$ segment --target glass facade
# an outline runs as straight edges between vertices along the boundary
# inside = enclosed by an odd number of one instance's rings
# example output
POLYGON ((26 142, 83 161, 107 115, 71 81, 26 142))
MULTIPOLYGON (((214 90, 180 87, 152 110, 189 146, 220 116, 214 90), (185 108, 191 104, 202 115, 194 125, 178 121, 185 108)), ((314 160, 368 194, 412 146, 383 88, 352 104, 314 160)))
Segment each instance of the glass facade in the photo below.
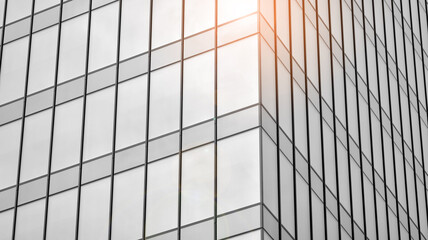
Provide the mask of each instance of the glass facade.
POLYGON ((0 240, 78 239, 83 240, 127 239, 180 240, 212 239, 254 240, 329 239, 428 239, 428 86, 428 6, 426 0, 0 0, 0 240))

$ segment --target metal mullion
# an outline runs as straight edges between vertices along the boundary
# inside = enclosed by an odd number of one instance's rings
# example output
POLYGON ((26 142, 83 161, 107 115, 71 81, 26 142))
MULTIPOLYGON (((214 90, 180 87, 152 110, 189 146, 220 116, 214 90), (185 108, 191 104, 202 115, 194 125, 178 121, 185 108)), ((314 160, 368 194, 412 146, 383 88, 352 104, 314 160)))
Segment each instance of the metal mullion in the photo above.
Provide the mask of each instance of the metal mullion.
MULTIPOLYGON (((407 101, 409 118, 410 142, 411 146, 413 167, 415 167, 414 161, 415 161, 414 149, 413 132, 412 120, 411 107, 410 90, 409 83, 409 68, 407 59, 406 44, 406 37, 404 27, 404 23, 405 19, 401 9, 401 24, 402 22, 403 45, 404 50, 405 72, 406 87, 407 95, 407 101)), ((403 145, 403 158, 404 162, 405 176, 406 184, 405 184, 407 195, 407 210, 409 218, 408 224, 409 230, 409 237, 411 237, 410 212, 408 196, 409 194, 407 178, 407 169, 406 164, 405 149, 403 145)), ((414 169, 413 173, 415 188, 416 211, 417 221, 417 227, 419 228, 420 224, 419 215, 419 211, 417 193, 416 179, 414 169)), ((413 45, 413 30, 412 17, 410 16, 412 40, 412 45, 413 45)), ((409 1, 409 11, 411 16, 411 9, 410 0, 409 1)), ((403 8, 402 4, 402 0, 399 2, 402 10, 403 8)), ((404 134, 402 131, 402 139, 404 144, 404 134)), ((420 229, 418 229, 419 234, 419 240, 420 238, 420 229)), ((412 46, 412 51, 415 48, 412 46)), ((414 61, 413 65, 416 66, 414 61)), ((416 74, 415 79, 416 81, 416 74)), ((413 55, 414 58, 414 52, 413 55)), ((417 89, 417 83, 416 86, 417 89)))
POLYGON ((87 89, 89 62, 90 40, 91 33, 92 5, 92 0, 89 0, 88 24, 87 35, 85 67, 84 86, 83 100, 82 113, 81 139, 80 151, 79 164, 79 175, 77 192, 77 201, 76 216, 75 235, 75 239, 78 240, 79 232, 80 209, 81 201, 82 176, 83 170, 84 141, 86 116, 87 89))
MULTIPOLYGON (((396 162, 395 148, 394 135, 394 127, 392 117, 392 108, 390 80, 389 61, 388 52, 388 48, 386 36, 386 25, 383 29, 384 38, 386 62, 387 75, 388 97, 389 105, 390 123, 391 141, 392 159, 394 167, 394 190, 396 195, 395 202, 396 211, 397 217, 397 223, 398 239, 401 240, 400 216, 399 209, 398 195, 396 162)), ((386 200, 387 214, 389 213, 388 207, 388 203, 387 196, 388 194, 386 186, 386 175, 384 169, 384 177, 385 181, 384 185, 386 190, 385 195, 386 200)), ((382 13, 383 21, 385 24, 385 2, 386 1, 382 0, 382 13)), ((396 20, 392 19, 393 23, 396 20)), ((387 219, 387 220, 389 224, 389 219, 387 219)), ((385 170, 385 164, 384 167, 385 170)))
POLYGON ((339 173, 338 167, 337 140, 336 118, 335 95, 334 80, 333 51, 333 42, 332 38, 333 38, 331 30, 331 5, 330 0, 328 0, 328 28, 329 33, 330 67, 330 75, 332 94, 332 101, 333 123, 334 146, 335 169, 336 194, 336 206, 337 210, 338 228, 338 235, 339 239, 342 239, 341 224, 340 202, 339 173))
POLYGON ((8 0, 5 0, 3 12, 3 17, 2 22, 3 20, 3 26, 1 32, 1 37, 0 54, 0 73, 2 69, 3 56, 4 40, 4 39, 6 28, 5 26, 6 24, 7 10, 8 0))
MULTIPOLYGON (((375 11, 375 4, 374 0, 372 0, 372 12, 373 20, 374 38, 375 54, 376 68, 377 86, 377 90, 379 106, 379 115, 380 129, 381 145, 383 173, 384 179, 383 183, 385 191, 385 211, 386 217, 387 235, 390 239, 389 215, 388 206, 388 199, 386 179, 386 172, 384 141, 383 126, 382 109, 382 100, 380 86, 379 66, 378 61, 377 32, 376 26, 375 11)), ((373 188, 375 203, 376 205, 377 200, 375 180, 374 159, 372 159, 372 168, 373 188)), ((377 223, 377 235, 379 238, 379 227, 377 223)), ((388 55, 386 51, 386 58, 388 58, 388 55)), ((379 217, 375 220, 379 221, 379 217)), ((383 5, 383 0, 382 0, 382 7, 383 5)), ((387 66, 387 72, 389 69, 387 66)), ((369 106, 369 111, 371 112, 370 108, 369 106)), ((377 205, 374 206, 377 208, 377 205)), ((386 45, 386 40, 385 43, 386 45)))
POLYGON ((297 172, 296 163, 296 159, 295 154, 296 156, 295 135, 294 102, 294 89, 293 66, 293 62, 292 39, 292 28, 291 5, 291 1, 295 0, 289 0, 288 2, 289 38, 289 45, 290 75, 290 83, 291 111, 292 117, 291 115, 292 133, 292 154, 293 176, 293 193, 294 227, 294 238, 298 240, 298 235, 297 212, 297 197, 296 176, 296 170, 297 172))
POLYGON ((277 33, 277 13, 276 0, 273 1, 274 17, 274 46, 275 68, 275 95, 276 129, 276 160, 277 173, 276 171, 277 177, 277 185, 278 217, 278 238, 282 240, 282 225, 281 216, 282 218, 281 209, 281 173, 280 168, 281 160, 280 155, 281 157, 280 148, 280 137, 279 114, 279 100, 278 67, 278 55, 277 42, 278 38, 277 33))
MULTIPOLYGON (((343 7, 342 0, 338 0, 340 1, 340 10, 341 30, 341 34, 342 56, 343 73, 344 89, 345 112, 345 118, 346 140, 347 155, 348 169, 348 183, 350 199, 350 211, 351 223, 353 223, 354 215, 353 211, 352 182, 351 157, 350 148, 349 123, 348 108, 347 85, 346 63, 345 50, 344 34, 343 13, 343 7)), ((354 228, 352 225, 351 230, 351 238, 354 238, 355 234, 354 228)))
MULTIPOLYGON (((422 65, 423 78, 422 80, 424 84, 425 105, 428 109, 428 107, 427 88, 425 79, 426 79, 425 65, 424 56, 423 39, 422 30, 422 26, 420 12, 420 7, 418 2, 418 10, 419 30, 419 34, 421 37, 420 46, 421 44, 421 51, 422 57, 421 55, 422 65)), ((425 208, 427 221, 428 223, 428 201, 427 190, 426 192, 427 187, 425 171, 425 167, 424 154, 422 132, 422 127, 420 121, 420 114, 419 116, 420 134, 421 149, 422 157, 421 162, 422 162, 424 191, 425 208)), ((419 111, 419 103, 418 105, 418 113, 419 111)), ((428 110, 427 112, 427 118, 428 116, 428 110)))
MULTIPOLYGON (((414 34, 413 19, 411 16, 410 22, 412 34, 412 43, 414 71, 415 75, 415 87, 417 103, 417 109, 419 129, 419 137, 421 145, 421 160, 423 168, 423 179, 424 189, 426 188, 426 181, 424 165, 424 157, 423 146, 422 129, 420 109, 419 98, 419 87, 418 82, 416 62, 415 51, 414 34)), ((421 236, 419 207, 418 186, 416 168, 416 163, 414 150, 413 131, 412 132, 412 143, 413 165, 413 169, 415 189, 415 196, 417 211, 417 218, 418 223, 419 239, 421 239, 421 236)), ((425 77, 425 71, 423 51, 422 34, 420 27, 420 18, 419 1, 417 1, 418 19, 418 26, 420 38, 422 66, 423 75, 424 87, 425 87, 426 82, 424 81, 425 77)), ((424 190, 425 205, 425 209, 428 213, 427 206, 427 195, 426 190, 424 190)), ((409 0, 409 7, 410 15, 412 15, 411 1, 409 0)), ((413 124, 410 124, 411 129, 413 124)), ((410 93, 408 93, 409 97, 410 98, 410 93)), ((409 112, 410 114, 410 107, 409 112)), ((410 99, 409 103, 410 105, 410 99)))
MULTIPOLYGON (((406 205, 407 225, 409 238, 411 238, 410 227, 410 218, 408 208, 409 210, 408 196, 407 185, 407 181, 406 162, 404 150, 405 150, 404 136, 402 118, 403 120, 402 114, 401 97, 400 88, 401 90, 400 79, 400 74, 399 76, 400 70, 398 64, 397 46, 395 26, 395 15, 394 11, 395 9, 394 5, 395 5, 393 1, 392 6, 392 11, 394 40, 394 51, 396 59, 396 65, 397 87, 397 92, 399 100, 399 108, 400 122, 401 142, 403 166, 405 191, 406 205)), ((404 51, 405 49, 405 42, 403 42, 404 51)), ((397 194, 397 201, 399 201, 398 198, 398 191, 397 194)), ((403 41, 405 37, 403 34, 403 41)), ((400 15, 402 16, 402 14, 400 11, 400 15)), ((402 5, 401 2, 400 0, 400 5, 402 5)), ((407 61, 405 57, 404 59, 406 61, 407 61)), ((404 32, 404 29, 401 30, 404 32)), ((399 209, 397 209, 398 213, 399 209)))
POLYGON ((184 107, 183 109, 184 89, 184 35, 185 13, 185 0, 182 0, 181 32, 181 41, 180 64, 180 109, 179 132, 179 150, 178 154, 179 158, 179 167, 178 172, 179 170, 178 189, 178 218, 177 223, 178 227, 177 238, 179 240, 181 239, 181 224, 182 206, 181 208, 182 202, 182 185, 183 155, 183 113, 184 107))
POLYGON ((317 43, 317 61, 318 69, 317 67, 318 81, 318 97, 319 103, 320 125, 320 137, 321 149, 322 171, 322 177, 323 191, 322 196, 323 204, 324 210, 323 208, 324 231, 324 239, 326 240, 328 239, 327 216, 326 192, 325 173, 325 164, 324 141, 323 118, 322 104, 323 100, 322 98, 321 79, 320 53, 320 45, 319 20, 320 16, 319 15, 318 0, 315 0, 316 20, 317 43))
POLYGON ((356 95, 357 113, 358 138, 359 155, 360 173, 361 195, 362 203, 363 225, 363 230, 364 238, 367 238, 366 221, 365 201, 364 184, 363 162, 362 157, 363 159, 363 155, 361 147, 361 127, 359 99, 359 86, 358 81, 359 83, 357 68, 357 60, 356 43, 355 20, 356 14, 355 16, 354 5, 354 0, 351 0, 352 24, 352 29, 354 42, 353 47, 354 62, 355 82, 356 95))
POLYGON ((145 140, 146 144, 145 146, 144 167, 145 165, 144 172, 144 189, 143 198, 143 210, 142 239, 146 239, 147 205, 147 193, 148 183, 147 185, 148 179, 148 163, 149 129, 150 100, 150 96, 151 70, 151 66, 152 44, 152 40, 153 18, 153 4, 154 0, 150 0, 149 34, 148 49, 148 54, 147 87, 146 92, 147 90, 146 109, 146 125, 145 140))
POLYGON ((306 19, 305 4, 306 0, 302 0, 302 13, 303 35, 303 40, 304 62, 304 66, 305 88, 305 103, 306 137, 307 148, 308 178, 308 193, 309 201, 308 205, 309 209, 309 224, 310 238, 313 239, 313 220, 312 213, 313 215, 312 206, 312 191, 311 176, 311 172, 312 166, 311 168, 310 146, 309 117, 309 113, 308 106, 309 108, 308 100, 309 102, 308 95, 308 84, 307 67, 307 63, 306 30, 306 19))
MULTIPOLYGON (((47 238, 48 211, 50 195, 50 186, 52 166, 53 150, 54 135, 55 125, 56 101, 58 81, 60 47, 61 39, 62 21, 60 21, 58 25, 57 44, 56 54, 55 77, 53 90, 53 104, 52 108, 51 127, 50 137, 49 156, 46 192, 45 209, 44 222, 43 239, 47 238)), ((62 19, 63 9, 63 0, 61 0, 60 5, 59 19, 62 19)))
MULTIPOLYGON (((22 113, 20 141, 19 154, 18 164, 17 171, 18 171, 16 183, 16 187, 14 207, 13 228, 12 235, 12 239, 15 239, 16 233, 17 216, 18 210, 18 203, 20 184, 20 179, 22 162, 24 138, 25 121, 26 119, 25 115, 26 111, 27 99, 28 88, 29 76, 29 72, 31 56, 32 41, 33 33, 32 35, 34 17, 35 1, 36 0, 32 0, 32 4, 30 22, 30 32, 28 44, 27 58, 26 67, 26 71, 24 93, 24 99, 22 113)), ((3 45, 2 48, 3 50, 3 45)))
POLYGON ((218 173, 218 136, 217 132, 218 128, 218 115, 218 96, 217 92, 218 86, 218 45, 218 0, 215 0, 215 20, 214 25, 215 23, 214 30, 214 120, 214 177, 214 233, 214 240, 218 240, 217 228, 218 230, 218 225, 217 221, 218 215, 218 199, 217 195, 218 191, 218 181, 217 177, 218 173))
POLYGON ((121 39, 121 33, 122 11, 122 0, 118 0, 118 28, 117 33, 116 66, 116 70, 114 87, 115 91, 114 100, 114 106, 113 127, 112 146, 111 165, 110 188, 110 192, 109 215, 109 220, 108 239, 112 239, 113 216, 114 192, 115 163, 116 157, 116 147, 117 129, 118 107, 119 82, 120 53, 121 39))
MULTIPOLYGON (((368 186, 373 188, 373 198, 375 221, 375 230, 376 238, 379 239, 378 220, 378 216, 376 208, 377 208, 376 185, 375 177, 374 160, 373 141, 372 116, 371 109, 370 80, 368 62, 367 38, 368 38, 366 27, 365 5, 364 0, 362 0, 362 4, 363 30, 364 52, 365 59, 366 85, 367 91, 366 89, 367 97, 368 110, 369 126, 370 150, 370 154, 372 175, 372 179, 373 183, 372 186, 368 185, 368 186)), ((377 50, 376 53, 376 72, 378 75, 377 60, 377 50)), ((376 31, 374 31, 375 36, 373 37, 376 45, 376 31)), ((363 165, 361 165, 361 170, 363 173, 363 165)), ((365 182, 362 180, 362 185, 365 182)), ((367 225, 367 220, 365 220, 365 221, 367 225)), ((380 127, 382 124, 380 122, 380 127)), ((374 6, 371 7, 374 9, 374 6)), ((362 146, 359 147, 362 148, 362 146)), ((382 131, 382 126, 381 128, 382 131)))

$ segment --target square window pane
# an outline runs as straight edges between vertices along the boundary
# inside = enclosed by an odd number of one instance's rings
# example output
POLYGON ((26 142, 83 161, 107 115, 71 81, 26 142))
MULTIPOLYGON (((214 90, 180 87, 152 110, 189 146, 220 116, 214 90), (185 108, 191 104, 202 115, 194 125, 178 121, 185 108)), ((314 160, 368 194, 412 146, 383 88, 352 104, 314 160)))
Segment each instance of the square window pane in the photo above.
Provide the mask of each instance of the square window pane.
POLYGON ((185 3, 185 36, 189 36, 210 28, 214 27, 215 15, 215 0, 186 0, 185 3))

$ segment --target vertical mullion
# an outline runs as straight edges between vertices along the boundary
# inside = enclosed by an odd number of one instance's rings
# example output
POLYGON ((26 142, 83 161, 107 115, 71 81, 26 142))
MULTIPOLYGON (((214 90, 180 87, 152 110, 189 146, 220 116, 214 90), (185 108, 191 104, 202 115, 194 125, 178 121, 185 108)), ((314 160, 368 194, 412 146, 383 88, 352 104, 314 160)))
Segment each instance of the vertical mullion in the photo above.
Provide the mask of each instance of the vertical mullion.
POLYGON ((306 132, 307 153, 308 169, 308 183, 309 211, 309 224, 310 238, 313 239, 313 227, 312 206, 312 200, 311 167, 310 145, 309 120, 309 112, 308 107, 309 109, 308 88, 307 63, 306 30, 306 12, 305 10, 306 0, 302 0, 302 8, 303 40, 304 62, 305 91, 305 98, 306 132))
POLYGON ((277 32, 277 13, 276 0, 273 1, 274 17, 274 46, 275 68, 275 108, 276 116, 275 114, 276 120, 276 152, 277 182, 277 191, 278 197, 277 195, 278 207, 278 238, 282 240, 282 225, 281 216, 282 218, 281 211, 281 174, 280 167, 281 161, 280 154, 280 137, 279 114, 279 100, 278 67, 278 58, 277 37, 278 39, 277 32))
MULTIPOLYGON (((407 100, 409 119, 409 125, 411 150, 412 154, 413 164, 414 166, 414 158, 415 158, 414 154, 413 131, 412 123, 411 104, 410 96, 409 79, 409 74, 407 58, 406 45, 406 36, 404 28, 404 24, 405 20, 404 21, 403 7, 402 0, 400 0, 401 16, 401 20, 403 40, 404 55, 405 69, 406 91, 407 96, 407 100)), ((409 199, 408 195, 409 195, 407 176, 407 172, 404 142, 404 132, 402 132, 402 137, 403 145, 402 149, 403 153, 403 159, 405 175, 406 196, 408 217, 408 224, 409 238, 411 238, 411 221, 409 203, 409 199)), ((417 210, 417 223, 419 228, 419 214, 417 210)), ((416 196, 416 208, 418 209, 418 201, 416 196)), ((415 193, 417 197, 416 181, 415 182, 415 193)), ((410 0, 409 3, 409 10, 411 16, 411 11, 410 0)), ((411 26, 412 41, 413 44, 413 31, 411 26)), ((412 18, 410 17, 411 24, 412 26, 412 18)), ((415 67, 415 62, 414 65, 415 67)), ((420 238, 420 233, 419 236, 420 238)))
POLYGON ((0 55, 0 72, 2 69, 3 55, 4 41, 4 37, 6 29, 6 20, 7 12, 8 0, 5 0, 3 12, 3 17, 2 22, 3 20, 3 26, 1 32, 1 38, 0 55))
MULTIPOLYGON (((415 85, 416 99, 419 129, 419 136, 420 142, 422 145, 422 138, 421 127, 422 129, 420 113, 419 94, 419 87, 418 82, 415 52, 415 45, 414 41, 415 35, 414 37, 413 17, 410 18, 410 23, 412 35, 411 39, 412 43, 412 49, 413 63, 415 78, 415 85)), ((412 124, 411 122, 410 126, 412 130, 411 133, 412 139, 411 143, 412 143, 413 170, 414 183, 417 214, 418 230, 419 234, 419 239, 421 239, 420 219, 419 208, 419 201, 417 184, 416 164, 414 148, 413 133, 412 124)), ((411 0, 409 0, 409 6, 410 16, 412 16, 411 0)), ((422 59, 423 59, 422 36, 420 33, 421 43, 421 49, 422 59)), ((417 0, 418 17, 418 21, 420 18, 419 5, 417 0)), ((410 96, 409 85, 408 88, 409 105, 411 107, 410 100, 410 96)), ((422 163, 423 162, 424 156, 423 149, 421 148, 422 163)), ((409 112, 411 117, 411 109, 409 106, 409 112)), ((422 65, 422 70, 424 71, 424 65, 422 65)), ((422 74, 425 78, 425 73, 422 74)), ((426 196, 426 190, 425 192, 424 196, 426 196)), ((425 179, 425 173, 424 175, 424 181, 425 179)), ((425 172, 425 168, 423 172, 425 172)), ((426 184, 423 185, 426 186, 426 184)))
MULTIPOLYGON (((400 81, 400 72, 398 64, 397 46, 395 26, 395 10, 394 3, 392 0, 392 11, 394 40, 394 52, 396 59, 396 65, 397 87, 397 91, 399 102, 400 127, 401 137, 401 144, 403 165, 405 192, 406 204, 407 226, 408 231, 409 239, 411 238, 410 231, 410 218, 408 209, 409 209, 408 197, 407 186, 407 180, 406 163, 404 150, 405 142, 404 144, 404 139, 403 122, 402 124, 403 116, 401 102, 401 97, 400 88, 401 90, 400 81)), ((403 42, 403 47, 405 52, 405 42, 403 42)), ((402 5, 400 0, 400 6, 402 9, 402 5)), ((400 10, 399 11, 402 18, 402 14, 400 10)), ((403 41, 405 37, 403 34, 403 41)), ((405 63, 406 62, 406 58, 404 58, 405 63)), ((402 29, 402 30, 404 34, 404 29, 402 29)), ((401 17, 401 21, 403 20, 401 17)), ((399 209, 397 209, 398 213, 399 209)), ((398 196, 398 191, 397 194, 398 196)), ((398 202, 398 197, 397 200, 398 202)))
POLYGON ((180 240, 181 238, 181 220, 182 210, 181 206, 182 200, 182 165, 183 159, 182 155, 183 147, 182 141, 183 143, 183 98, 184 90, 183 92, 184 86, 184 35, 185 13, 185 0, 182 0, 181 32, 181 36, 180 69, 180 109, 179 132, 179 167, 178 172, 179 170, 178 189, 178 228, 177 239, 180 240))
MULTIPOLYGON (((384 37, 385 51, 385 55, 387 74, 388 100, 389 104, 390 124, 391 139, 392 159, 394 167, 394 181, 395 201, 395 205, 397 217, 397 225, 398 239, 401 240, 400 216, 398 196, 397 176, 396 163, 395 147, 394 140, 394 127, 392 117, 392 106, 391 95, 390 78, 389 63, 388 50, 388 46, 386 37, 387 33, 386 34, 385 11, 385 2, 386 1, 382 0, 382 14, 384 25, 383 31, 384 37)), ((388 215, 388 202, 387 198, 388 194, 386 185, 385 164, 384 166, 384 174, 385 184, 384 182, 386 201, 386 209, 388 215)), ((393 14, 392 16, 392 21, 395 22, 393 14)), ((389 217, 387 220, 389 225, 389 217)), ((390 237, 390 231, 388 234, 390 237)))
POLYGON ((336 118, 335 95, 334 75, 333 54, 333 39, 331 25, 331 4, 330 0, 328 0, 328 29, 329 33, 330 67, 330 75, 332 95, 333 124, 334 146, 335 169, 336 194, 337 222, 338 220, 338 235, 339 239, 342 239, 341 224, 340 202, 339 179, 338 161, 337 146, 337 135, 336 118))
POLYGON ((58 25, 57 44, 56 55, 55 76, 53 92, 53 101, 52 108, 50 137, 49 156, 48 164, 47 183, 46 190, 45 211, 44 222, 43 239, 47 238, 48 211, 49 203, 51 172, 52 163, 53 149, 55 122, 56 104, 58 80, 59 58, 60 52, 61 36, 62 24, 63 4, 63 0, 60 0, 59 22, 58 25))
MULTIPOLYGON (((342 57, 343 75, 344 87, 343 92, 344 90, 345 112, 345 117, 346 139, 347 158, 348 166, 348 183, 350 199, 350 212, 351 224, 353 223, 354 215, 353 211, 352 182, 351 158, 350 147, 349 123, 348 108, 347 84, 346 64, 345 49, 344 34, 343 11, 343 7, 342 0, 338 0, 340 1, 340 10, 341 32, 341 39, 340 39, 342 47, 342 57)), ((351 238, 353 239, 355 236, 354 226, 351 226, 351 238)))
MULTIPOLYGON (((375 220, 375 234, 377 239, 379 239, 378 226, 378 215, 376 209, 377 205, 376 190, 375 175, 374 162, 373 139, 372 121, 371 102, 370 80, 368 62, 367 38, 368 38, 366 27, 365 1, 366 0, 361 0, 362 7, 363 35, 364 49, 366 80, 366 89, 368 109, 369 127, 370 154, 371 171, 373 183, 371 187, 373 188, 373 201, 375 212, 374 210, 375 220)), ((377 47, 375 44, 376 53, 375 51, 376 57, 376 72, 378 75, 377 62, 377 47)), ((374 28, 374 39, 376 45, 376 32, 374 28)), ((361 170, 363 174, 363 167, 363 163, 361 166, 361 170)), ((371 183, 368 180, 369 188, 371 183)), ((362 184, 364 184, 364 180, 362 178, 362 184)), ((361 150, 362 152, 362 146, 360 146, 361 150)), ((367 225, 367 220, 365 220, 365 221, 367 225)), ((371 7, 374 9, 374 6, 371 7)), ((375 19, 372 20, 375 22, 375 19)), ((374 19, 374 14, 373 17, 374 19)))
POLYGON ((147 87, 146 92, 147 90, 146 109, 146 125, 145 140, 146 144, 145 146, 144 167, 145 165, 144 172, 145 172, 144 177, 144 187, 143 210, 142 239, 146 239, 147 205, 147 191, 148 183, 147 185, 148 179, 148 168, 149 134, 149 125, 150 103, 150 99, 151 67, 152 43, 153 14, 153 4, 154 0, 150 0, 150 7, 149 30, 148 53, 148 60, 147 83, 147 87))
POLYGON ((114 198, 114 183, 115 171, 116 149, 117 127, 118 102, 119 86, 119 77, 120 57, 121 35, 122 10, 122 0, 118 0, 118 24, 116 52, 116 70, 114 88, 115 88, 114 103, 113 131, 112 144, 112 156, 111 165, 110 188, 110 193, 109 216, 109 222, 108 239, 112 239, 113 216, 114 198))
POLYGON ((316 8, 316 16, 317 48, 317 62, 318 66, 317 70, 318 76, 318 92, 319 90, 318 98, 319 102, 320 122, 320 138, 321 148, 322 170, 322 176, 323 194, 322 198, 323 202, 323 207, 324 207, 323 211, 324 227, 324 239, 327 240, 328 238, 327 208, 326 197, 326 189, 327 187, 325 181, 325 159, 324 146, 323 115, 323 106, 322 102, 323 102, 322 94, 321 81, 322 77, 321 77, 320 54, 320 43, 319 20, 320 16, 319 15, 318 0, 315 0, 316 8))
POLYGON ((218 143, 217 139, 218 137, 217 133, 218 125, 217 127, 218 103, 218 96, 217 92, 218 84, 218 63, 217 65, 218 59, 218 46, 217 48, 218 42, 218 0, 214 0, 215 2, 215 10, 214 43, 214 240, 217 240, 217 232, 218 226, 217 222, 218 208, 218 195, 217 197, 218 189, 218 183, 217 178, 218 172, 218 143))
MULTIPOLYGON (((426 79, 425 67, 424 54, 423 42, 422 27, 420 12, 420 7, 418 2, 417 4, 418 10, 418 14, 419 34, 421 39, 420 43, 421 47, 421 51, 422 69, 423 77, 422 82, 424 83, 425 103, 426 108, 428 108, 427 92, 425 79, 426 79)), ((419 116, 420 136, 422 159, 421 158, 423 172, 422 170, 423 176, 424 194, 425 206, 427 222, 428 222, 428 207, 427 192, 426 190, 427 188, 425 170, 424 151, 422 133, 422 127, 420 119, 421 119, 420 115, 419 116)), ((420 114, 419 108, 419 102, 418 105, 418 114, 420 114)), ((427 112, 427 118, 428 116, 428 110, 427 112)))
POLYGON ((353 45, 354 65, 356 92, 357 115, 358 136, 359 156, 360 173, 361 189, 362 209, 363 219, 363 232, 365 240, 367 238, 366 223, 365 199, 364 189, 364 185, 363 162, 362 158, 363 156, 361 146, 361 122, 360 118, 359 95, 359 90, 357 66, 357 61, 356 42, 355 21, 354 0, 351 0, 352 23, 352 28, 354 43, 353 45))
MULTIPOLYGON (((387 234, 388 238, 390 237, 389 224, 388 198, 387 190, 386 177, 386 171, 384 142, 383 125, 382 108, 383 110, 382 104, 382 100, 380 87, 379 64, 378 56, 377 35, 377 31, 375 15, 375 0, 372 0, 372 10, 373 22, 374 36, 375 56, 376 68, 377 88, 377 92, 379 104, 379 120, 381 144, 382 164, 384 180, 383 183, 385 191, 385 210, 386 218, 387 234)), ((372 168, 373 188, 375 203, 376 204, 377 199, 376 190, 374 168, 374 159, 372 159, 372 168)), ((377 224, 377 237, 379 237, 378 222, 377 224)), ((388 58, 387 51, 385 57, 388 58)), ((390 68, 386 67, 387 71, 390 68)), ((382 7, 383 5, 383 0, 382 0, 382 7)), ((377 205, 374 206, 377 208, 377 205)), ((379 220, 379 217, 376 218, 379 220)), ((382 197, 380 200, 382 201, 382 197)), ((386 40, 385 43, 386 45, 386 40)))
MULTIPOLYGON (((24 91, 22 115, 21 130, 20 138, 19 157, 18 161, 16 187, 14 207, 13 228, 12 235, 12 239, 15 239, 16 233, 17 216, 18 210, 18 203, 20 184, 21 167, 22 163, 22 159, 23 153, 22 155, 24 140, 24 134, 26 115, 27 96, 28 90, 29 70, 31 55, 33 24, 34 18, 35 0, 32 0, 32 5, 31 10, 29 36, 28 47, 26 67, 25 86, 24 91)), ((3 35, 5 31, 5 22, 4 24, 4 28, 3 35)), ((3 45, 2 48, 3 50, 3 45)))
POLYGON ((297 212, 297 197, 296 176, 296 170, 297 172, 296 163, 296 158, 295 156, 296 152, 295 139, 295 135, 294 102, 294 86, 293 67, 293 63, 292 40, 292 28, 291 5, 291 1, 295 0, 288 0, 288 7, 289 29, 289 49, 290 57, 289 55, 290 65, 290 84, 291 110, 292 140, 292 153, 293 175, 293 187, 294 221, 294 239, 298 239, 298 235, 297 212))
POLYGON ((88 78, 89 62, 90 42, 91 30, 92 8, 92 0, 89 0, 88 24, 87 35, 85 67, 84 87, 83 100, 82 118, 81 139, 80 151, 79 166, 78 192, 77 201, 76 226, 75 227, 75 239, 78 240, 79 236, 79 226, 80 216, 81 196, 82 180, 83 166, 84 144, 85 126, 86 114, 86 110, 88 78))

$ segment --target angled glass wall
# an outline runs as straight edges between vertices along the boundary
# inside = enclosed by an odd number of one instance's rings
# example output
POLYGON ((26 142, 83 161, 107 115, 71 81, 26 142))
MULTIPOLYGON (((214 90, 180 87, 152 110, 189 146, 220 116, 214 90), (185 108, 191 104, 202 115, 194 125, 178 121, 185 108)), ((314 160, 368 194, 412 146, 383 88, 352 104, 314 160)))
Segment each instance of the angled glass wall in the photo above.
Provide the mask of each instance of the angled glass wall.
POLYGON ((0 240, 83 239, 97 240, 114 239, 192 240, 201 239, 265 240, 302 239, 428 239, 428 165, 428 76, 428 9, 424 0, 0 0, 0 240))

